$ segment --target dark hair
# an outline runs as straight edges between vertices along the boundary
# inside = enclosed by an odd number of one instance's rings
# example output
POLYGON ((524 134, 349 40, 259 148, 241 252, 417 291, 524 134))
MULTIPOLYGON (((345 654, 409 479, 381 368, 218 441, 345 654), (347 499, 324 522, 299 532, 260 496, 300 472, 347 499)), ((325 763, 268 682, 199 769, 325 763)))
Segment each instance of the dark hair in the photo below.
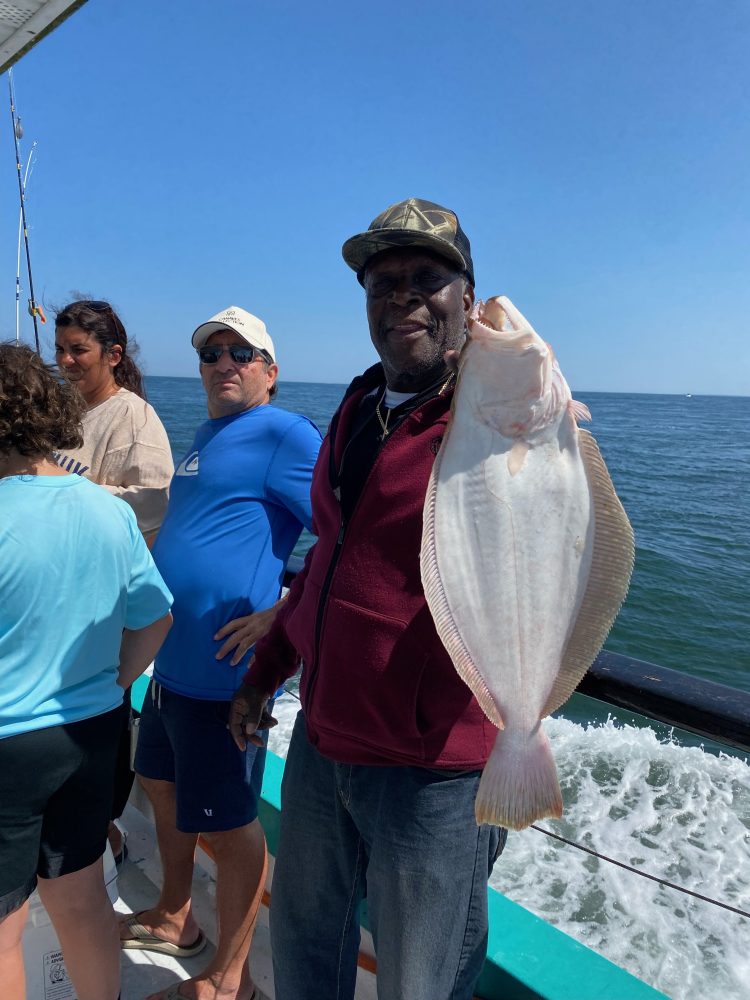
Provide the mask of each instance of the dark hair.
POLYGON ((142 398, 146 399, 141 373, 133 358, 136 351, 131 344, 131 352, 128 354, 128 338, 124 325, 110 303, 102 300, 79 299, 72 302, 56 313, 55 328, 76 327, 95 337, 105 354, 116 344, 122 348, 121 359, 113 370, 113 376, 117 385, 133 392, 142 398))
POLYGON ((26 346, 13 343, 0 344, 0 454, 7 455, 12 449, 25 456, 49 456, 54 450, 76 448, 83 446, 83 436, 81 422, 86 411, 86 405, 78 391, 51 365, 46 365, 36 353, 26 346))

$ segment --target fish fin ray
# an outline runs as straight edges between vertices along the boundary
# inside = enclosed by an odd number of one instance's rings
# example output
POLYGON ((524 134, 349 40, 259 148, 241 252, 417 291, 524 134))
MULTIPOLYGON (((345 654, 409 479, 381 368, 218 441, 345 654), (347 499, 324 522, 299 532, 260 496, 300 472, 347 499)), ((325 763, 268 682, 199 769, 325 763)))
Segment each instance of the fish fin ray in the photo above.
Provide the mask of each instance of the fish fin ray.
POLYGON ((458 674, 471 691, 487 717, 499 729, 504 729, 504 722, 489 690, 460 635, 445 595, 438 563, 435 530, 435 507, 441 455, 439 451, 432 470, 426 494, 423 517, 423 533, 420 560, 421 574, 425 596, 438 634, 451 659, 458 674))
POLYGON ((583 421, 588 422, 592 421, 591 413, 586 405, 580 401, 572 399, 567 403, 568 411, 577 422, 583 421))
POLYGON ((487 823, 517 830, 527 827, 537 820, 549 816, 558 818, 562 815, 563 805, 556 767, 547 735, 539 726, 534 734, 522 744, 508 738, 507 733, 499 733, 489 759, 482 773, 475 803, 475 816, 478 824, 487 823))
POLYGON ((588 431, 578 429, 579 444, 591 492, 595 519, 594 542, 590 572, 577 618, 567 642, 559 671, 542 712, 544 717, 559 708, 571 695, 602 647, 626 596, 633 568, 635 550, 633 529, 617 494, 595 439, 588 431))

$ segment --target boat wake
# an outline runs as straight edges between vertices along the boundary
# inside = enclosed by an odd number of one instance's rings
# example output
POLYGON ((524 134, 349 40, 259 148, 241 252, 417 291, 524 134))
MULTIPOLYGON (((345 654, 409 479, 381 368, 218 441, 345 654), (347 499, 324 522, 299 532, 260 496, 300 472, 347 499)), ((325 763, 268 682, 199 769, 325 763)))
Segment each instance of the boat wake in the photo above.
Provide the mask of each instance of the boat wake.
MULTIPOLYGON (((750 765, 744 760, 660 740, 654 731, 614 723, 583 726, 560 717, 545 724, 558 764, 565 805, 564 819, 539 824, 567 838, 641 870, 750 912, 750 765)), ((512 835, 490 882, 497 890, 676 1000, 702 996, 721 996, 726 1000, 745 1000, 750 979, 750 954, 747 949, 748 919, 662 886, 553 840, 533 829, 512 835)))

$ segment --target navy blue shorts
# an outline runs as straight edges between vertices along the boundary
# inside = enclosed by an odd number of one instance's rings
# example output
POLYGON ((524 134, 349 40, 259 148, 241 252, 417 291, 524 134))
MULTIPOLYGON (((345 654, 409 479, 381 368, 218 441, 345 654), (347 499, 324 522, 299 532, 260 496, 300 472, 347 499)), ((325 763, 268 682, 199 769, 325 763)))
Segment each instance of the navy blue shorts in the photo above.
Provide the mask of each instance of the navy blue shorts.
POLYGON ((152 681, 143 703, 135 759, 135 773, 147 778, 175 783, 177 829, 187 833, 221 832, 245 826, 257 818, 266 751, 249 743, 245 752, 238 749, 227 728, 230 702, 195 699, 178 694, 152 681))
POLYGON ((94 863, 104 853, 111 807, 116 755, 121 725, 122 709, 117 708, 89 719, 35 730, 0 739, 0 919, 19 908, 34 890, 38 876, 51 879, 76 872, 94 863))

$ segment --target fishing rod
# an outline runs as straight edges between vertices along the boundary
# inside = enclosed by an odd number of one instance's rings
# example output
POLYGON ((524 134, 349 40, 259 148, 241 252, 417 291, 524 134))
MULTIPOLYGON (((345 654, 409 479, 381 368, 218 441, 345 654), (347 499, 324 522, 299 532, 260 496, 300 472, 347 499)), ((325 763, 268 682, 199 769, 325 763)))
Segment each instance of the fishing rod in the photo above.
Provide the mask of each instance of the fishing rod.
MULTIPOLYGON (((17 262, 16 285, 15 303, 16 309, 16 345, 20 344, 20 297, 21 293, 20 270, 21 246, 23 231, 23 221, 21 209, 19 211, 18 235, 17 244, 17 262)), ((24 194, 26 190, 31 171, 34 153, 37 144, 34 140, 28 159, 23 178, 23 184, 24 194)))
POLYGON ((41 355, 37 318, 38 316, 44 324, 46 321, 43 310, 36 302, 34 294, 27 225, 25 209, 25 192, 19 146, 19 141, 23 135, 23 130, 20 120, 16 114, 12 70, 8 70, 10 108, 12 121, 21 213, 29 286, 29 297, 28 310, 32 318, 34 327, 35 347, 37 354, 41 355))

